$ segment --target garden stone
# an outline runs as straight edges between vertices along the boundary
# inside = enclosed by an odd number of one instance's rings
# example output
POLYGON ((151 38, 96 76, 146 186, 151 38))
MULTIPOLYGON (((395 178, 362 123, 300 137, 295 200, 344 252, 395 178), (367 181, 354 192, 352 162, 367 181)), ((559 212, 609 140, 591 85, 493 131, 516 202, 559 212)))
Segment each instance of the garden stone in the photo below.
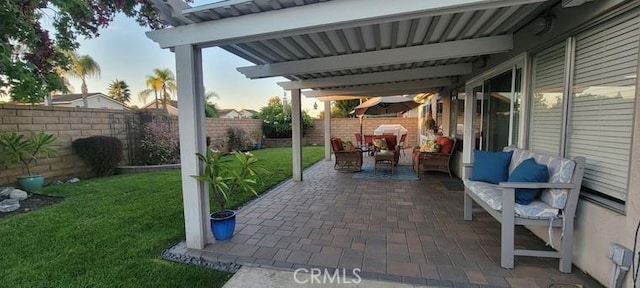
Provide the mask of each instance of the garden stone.
POLYGON ((52 185, 59 185, 64 183, 64 182, 58 179, 56 181, 55 179, 52 183, 52 185))
POLYGON ((14 190, 10 192, 9 198, 12 199, 20 200, 24 200, 28 198, 28 193, 22 190, 18 189, 14 189, 14 190))
POLYGON ((66 182, 69 183, 75 183, 80 182, 80 179, 76 177, 70 179, 66 182))
POLYGON ((11 212, 16 210, 20 208, 20 205, 18 200, 16 199, 5 199, 7 200, 0 201, 0 212, 11 212))
POLYGON ((9 197, 10 193, 16 188, 12 187, 0 187, 0 197, 9 197))

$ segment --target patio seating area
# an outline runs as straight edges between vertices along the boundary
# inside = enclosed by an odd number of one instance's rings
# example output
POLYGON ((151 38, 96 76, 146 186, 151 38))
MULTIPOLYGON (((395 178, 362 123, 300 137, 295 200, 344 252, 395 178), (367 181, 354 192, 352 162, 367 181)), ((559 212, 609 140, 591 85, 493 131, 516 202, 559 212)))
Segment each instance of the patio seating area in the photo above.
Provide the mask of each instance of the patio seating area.
MULTIPOLYGON (((245 265, 276 267, 280 269, 319 268, 361 268, 360 277, 443 287, 547 287, 557 283, 582 285, 586 287, 600 287, 600 284, 576 268, 569 274, 559 273, 557 259, 526 257, 516 257, 515 269, 500 268, 500 224, 479 207, 474 207, 474 222, 463 221, 463 187, 461 181, 441 172, 426 173, 417 181, 367 180, 352 178, 353 174, 333 170, 334 161, 322 161, 304 171, 304 182, 287 180, 240 210, 237 219, 236 235, 230 240, 209 245, 203 250, 185 249, 182 242, 166 251, 173 259, 180 258, 181 262, 230 267, 245 265)), ((516 247, 523 246, 545 249, 544 242, 522 227, 518 227, 515 232, 516 247)), ((411 166, 411 157, 400 157, 400 165, 411 166)), ((364 162, 373 161, 373 157, 365 157, 364 162)))

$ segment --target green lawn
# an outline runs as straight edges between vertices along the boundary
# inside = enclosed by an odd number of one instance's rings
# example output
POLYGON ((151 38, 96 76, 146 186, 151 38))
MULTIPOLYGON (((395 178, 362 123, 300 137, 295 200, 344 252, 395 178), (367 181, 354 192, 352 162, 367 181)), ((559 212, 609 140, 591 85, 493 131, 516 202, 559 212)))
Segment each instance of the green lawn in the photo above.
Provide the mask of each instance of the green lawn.
MULTIPOLYGON (((184 238, 184 230, 180 172, 166 172, 122 175, 86 180, 76 184, 68 184, 46 187, 42 193, 66 197, 62 203, 24 214, 17 215, 0 221, 0 286, 5 287, 220 287, 231 275, 226 273, 194 266, 164 261, 159 257, 162 251, 184 238)), ((275 148, 253 151, 264 166, 271 173, 259 191, 263 191, 291 176, 291 148, 275 148)), ((323 158, 323 147, 304 147, 303 151, 305 168, 323 158)), ((241 195, 229 206, 237 206, 249 200, 254 195, 241 195)))

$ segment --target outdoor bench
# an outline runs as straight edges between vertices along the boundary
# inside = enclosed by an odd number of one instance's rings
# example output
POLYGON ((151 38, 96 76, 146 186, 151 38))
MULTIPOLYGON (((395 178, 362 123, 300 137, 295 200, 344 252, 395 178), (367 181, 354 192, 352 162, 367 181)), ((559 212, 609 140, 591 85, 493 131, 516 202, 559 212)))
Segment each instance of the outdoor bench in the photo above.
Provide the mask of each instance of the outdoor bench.
POLYGON ((463 180, 465 188, 464 201, 464 220, 472 220, 472 199, 480 206, 501 223, 501 266, 505 268, 514 268, 514 255, 559 258, 559 271, 570 274, 572 265, 572 249, 574 220, 583 174, 585 162, 585 157, 577 157, 570 159, 547 155, 511 147, 505 147, 504 152, 513 151, 508 168, 509 175, 525 160, 533 158, 537 164, 547 165, 549 179, 547 183, 521 182, 502 182, 494 184, 478 181, 473 181, 468 178, 473 172, 473 164, 464 164, 465 170, 465 176, 463 180), (556 251, 514 249, 514 233, 515 225, 538 226, 548 226, 549 232, 549 243, 552 248, 552 227, 558 227, 562 229, 561 242, 561 248, 556 251), (544 189, 531 203, 524 205, 516 203, 516 192, 517 188, 537 188, 544 189))

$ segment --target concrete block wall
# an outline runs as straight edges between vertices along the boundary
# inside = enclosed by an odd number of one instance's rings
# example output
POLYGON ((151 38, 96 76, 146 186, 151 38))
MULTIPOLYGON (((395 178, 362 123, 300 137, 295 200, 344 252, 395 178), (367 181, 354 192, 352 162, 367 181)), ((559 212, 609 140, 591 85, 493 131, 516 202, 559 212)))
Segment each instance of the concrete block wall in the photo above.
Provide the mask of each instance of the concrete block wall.
MULTIPOLYGON (((408 130, 406 142, 406 147, 410 147, 418 145, 418 118, 364 118, 362 121, 363 127, 362 131, 364 136, 365 135, 373 134, 376 128, 383 124, 400 124, 408 130)), ((332 125, 331 132, 332 137, 339 137, 346 141, 356 141, 355 134, 360 132, 360 120, 357 118, 336 118, 331 120, 332 125)))
MULTIPOLYGON (((127 159, 126 126, 125 115, 133 113, 129 111, 76 108, 16 105, 0 105, 0 131, 14 131, 28 133, 28 131, 43 131, 57 136, 56 147, 56 154, 50 158, 37 160, 31 165, 32 173, 45 176, 47 183, 57 179, 66 180, 72 177, 88 177, 92 175, 89 167, 73 151, 71 144, 73 140, 97 135, 114 136, 118 138, 124 143, 124 163, 127 159)), ((16 176, 27 175, 26 171, 20 163, 7 166, 5 163, 0 163, 0 185, 15 184, 16 176)))
MULTIPOLYGON (((400 124, 408 130, 406 142, 409 147, 418 145, 418 118, 365 118, 363 121, 363 134, 372 134, 376 128, 383 124, 400 124)), ((355 133, 360 132, 360 120, 357 118, 333 118, 331 121, 331 133, 332 137, 339 137, 346 140, 355 142, 355 133)), ((303 145, 324 145, 324 119, 314 119, 314 126, 309 130, 305 134, 302 141, 303 145)), ((280 139, 264 139, 263 147, 291 147, 291 139, 286 138, 280 139)))
MULTIPOLYGON (((129 150, 137 147, 129 147, 127 133, 140 133, 139 130, 127 131, 127 122, 133 117, 140 115, 135 111, 55 107, 0 104, 0 131, 15 131, 27 133, 31 131, 44 131, 55 135, 58 139, 56 143, 56 155, 46 159, 41 159, 32 164, 32 172, 44 175, 48 184, 54 180, 66 180, 72 177, 84 178, 94 176, 89 167, 74 153, 71 144, 73 140, 97 135, 114 136, 120 139, 123 143, 124 147, 122 164, 129 164, 129 150)), ((233 127, 245 130, 248 135, 252 137, 252 132, 258 130, 262 131, 262 121, 258 119, 232 119, 206 118, 206 135, 216 141, 225 137, 228 128, 233 127)), ((418 118, 366 118, 363 122, 363 134, 371 134, 380 124, 400 124, 409 130, 407 143, 417 143, 418 118)), ((337 118, 332 120, 332 135, 348 140, 355 141, 354 133, 359 132, 359 118, 337 118)), ((22 164, 13 164, 8 166, 0 162, 0 185, 13 185, 17 176, 27 174, 22 164)), ((303 145, 324 145, 324 120, 315 118, 313 128, 307 131, 303 140, 303 145)), ((263 139, 263 147, 291 147, 291 139, 263 139)), ((162 113, 151 111, 143 111, 155 117, 167 117, 162 113)), ((178 128, 176 117, 170 117, 172 127, 178 128)))
MULTIPOLYGON (((262 120, 258 119, 238 119, 216 118, 206 118, 206 136, 212 137, 211 138, 212 143, 215 143, 221 139, 223 139, 226 137, 227 131, 230 127, 238 128, 244 130, 249 137, 253 138, 252 132, 257 130, 262 131, 262 120)), ((260 132, 260 139, 262 139, 262 132, 260 132)))

